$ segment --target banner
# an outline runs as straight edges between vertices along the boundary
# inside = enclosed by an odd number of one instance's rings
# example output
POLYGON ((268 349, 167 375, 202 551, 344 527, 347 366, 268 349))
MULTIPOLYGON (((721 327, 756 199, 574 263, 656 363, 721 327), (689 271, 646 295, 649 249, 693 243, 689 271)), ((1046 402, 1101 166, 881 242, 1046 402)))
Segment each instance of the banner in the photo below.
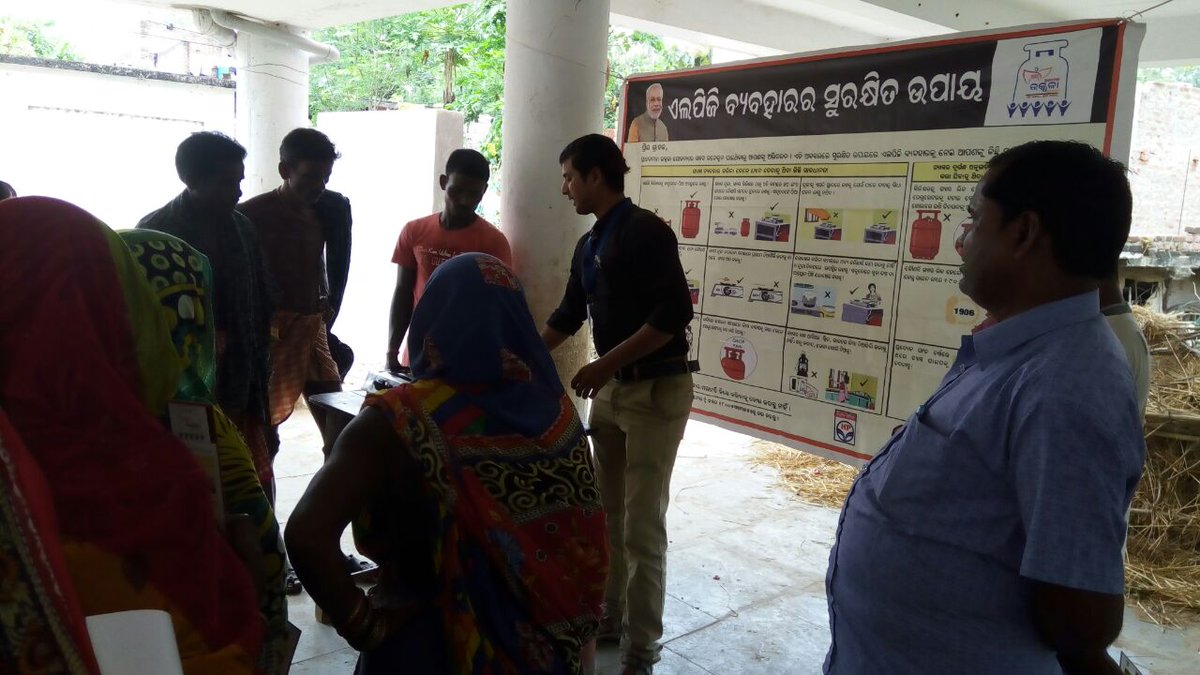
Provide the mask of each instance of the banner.
POLYGON ((1080 140, 1124 161, 1128 153, 1138 50, 1145 27, 1117 19, 1002 30, 631 77, 625 87, 620 135, 631 171, 626 190, 636 203, 657 213, 675 230, 696 314, 688 330, 691 356, 702 364, 696 379, 694 414, 733 429, 847 462, 867 461, 937 386, 953 361, 961 339, 984 319, 983 311, 958 289, 961 236, 968 221, 967 204, 990 156, 1035 139, 1080 140))

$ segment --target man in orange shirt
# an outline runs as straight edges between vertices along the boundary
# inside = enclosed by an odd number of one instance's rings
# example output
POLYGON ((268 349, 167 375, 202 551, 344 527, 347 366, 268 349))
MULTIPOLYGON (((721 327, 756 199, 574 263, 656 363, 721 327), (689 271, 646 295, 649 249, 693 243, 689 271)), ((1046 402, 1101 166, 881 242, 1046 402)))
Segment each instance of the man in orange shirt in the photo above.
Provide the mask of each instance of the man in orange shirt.
MULTIPOLYGON (((455 255, 471 252, 487 253, 512 266, 510 245, 500 230, 476 214, 476 210, 488 186, 490 171, 487 159, 477 151, 460 148, 451 153, 440 181, 445 197, 443 211, 407 223, 400 234, 392 259, 399 267, 391 308, 387 360, 388 369, 394 371, 401 369, 400 346, 408 329, 414 307, 420 299, 428 279, 438 266, 455 255)), ((407 353, 402 363, 407 366, 407 353)))

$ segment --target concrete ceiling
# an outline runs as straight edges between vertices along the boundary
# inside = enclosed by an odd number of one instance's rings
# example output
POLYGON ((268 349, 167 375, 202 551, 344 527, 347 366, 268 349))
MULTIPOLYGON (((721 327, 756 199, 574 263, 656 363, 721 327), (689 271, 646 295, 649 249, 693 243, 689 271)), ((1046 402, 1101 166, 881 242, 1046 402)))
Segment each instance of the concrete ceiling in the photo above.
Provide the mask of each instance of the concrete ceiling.
MULTIPOLYGON (((986 2, 950 0, 610 0, 615 24, 756 54, 796 52, 907 39, 958 31, 972 31, 1018 25, 1090 18, 1127 17, 1158 4, 1158 0, 990 0, 986 2)), ((306 28, 319 28, 456 4, 455 0, 216 0, 187 3, 174 0, 125 0, 142 4, 182 7, 203 4, 265 20, 306 28)), ((1144 63, 1200 63, 1200 0, 1172 0, 1138 18, 1149 27, 1141 55, 1144 63)))

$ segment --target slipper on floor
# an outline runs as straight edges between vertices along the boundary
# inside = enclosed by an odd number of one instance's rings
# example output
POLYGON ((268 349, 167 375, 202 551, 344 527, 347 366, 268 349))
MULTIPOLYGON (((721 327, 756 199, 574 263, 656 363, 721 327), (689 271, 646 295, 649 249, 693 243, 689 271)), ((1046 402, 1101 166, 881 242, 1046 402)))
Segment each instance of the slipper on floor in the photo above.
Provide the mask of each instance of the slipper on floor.
POLYGON ((303 587, 294 570, 289 566, 286 571, 285 580, 285 594, 290 595, 296 595, 302 592, 303 587))
POLYGON ((347 568, 353 579, 357 582, 362 582, 373 583, 378 579, 379 567, 373 562, 364 558, 360 559, 353 555, 348 554, 344 557, 347 568))

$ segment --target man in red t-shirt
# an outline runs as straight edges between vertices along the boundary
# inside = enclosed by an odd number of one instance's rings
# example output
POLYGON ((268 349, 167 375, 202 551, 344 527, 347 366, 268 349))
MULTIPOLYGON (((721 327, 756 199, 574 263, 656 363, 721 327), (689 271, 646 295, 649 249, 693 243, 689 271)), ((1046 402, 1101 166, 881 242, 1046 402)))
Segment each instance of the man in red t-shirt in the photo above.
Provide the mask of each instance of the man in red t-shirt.
MULTIPOLYGON (((421 297, 428 279, 438 266, 455 255, 471 252, 479 252, 491 255, 512 266, 510 244, 500 230, 479 216, 475 212, 487 189, 490 173, 488 161, 480 152, 468 149, 459 149, 451 153, 440 181, 445 197, 443 211, 407 223, 400 234, 392 259, 399 267, 391 308, 387 360, 387 368, 394 371, 400 368, 399 348, 408 329, 414 307, 421 297)), ((402 361, 407 366, 407 352, 402 361)))

